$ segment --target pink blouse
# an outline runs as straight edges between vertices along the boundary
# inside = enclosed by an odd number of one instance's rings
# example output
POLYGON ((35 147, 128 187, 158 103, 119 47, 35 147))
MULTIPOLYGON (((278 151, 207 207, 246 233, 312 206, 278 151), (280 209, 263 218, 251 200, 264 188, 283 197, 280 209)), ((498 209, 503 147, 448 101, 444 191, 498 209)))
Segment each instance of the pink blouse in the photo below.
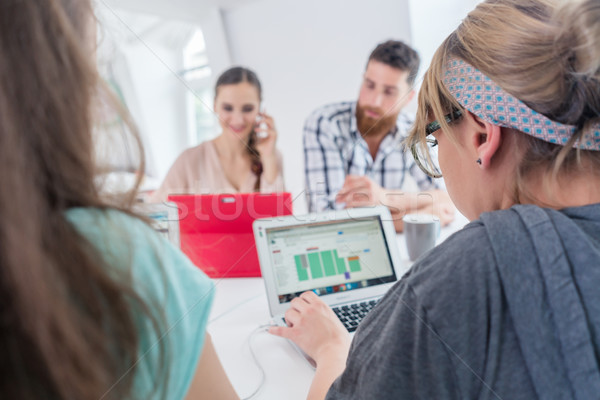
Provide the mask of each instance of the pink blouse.
MULTIPOLYGON (((247 177, 238 192, 227 179, 224 173, 213 141, 206 141, 195 147, 185 150, 175 161, 160 187, 149 198, 149 202, 159 202, 166 201, 169 194, 179 194, 240 193, 253 192, 257 178, 249 169, 247 177)), ((270 183, 263 177, 261 177, 260 192, 268 193, 284 191, 282 160, 281 154, 277 150, 277 160, 279 173, 274 181, 270 183)))

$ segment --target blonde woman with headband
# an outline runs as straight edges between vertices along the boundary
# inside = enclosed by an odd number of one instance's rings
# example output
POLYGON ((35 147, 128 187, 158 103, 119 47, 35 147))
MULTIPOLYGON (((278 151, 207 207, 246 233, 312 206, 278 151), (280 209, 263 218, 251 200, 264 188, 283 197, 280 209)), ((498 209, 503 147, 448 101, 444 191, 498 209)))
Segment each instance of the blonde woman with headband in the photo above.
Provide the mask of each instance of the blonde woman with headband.
POLYGON ((437 50, 420 91, 417 120, 408 140, 423 170, 431 176, 443 175, 452 201, 472 222, 415 263, 363 321, 352 342, 329 308, 311 291, 294 300, 286 316, 289 327, 271 328, 271 333, 291 339, 317 361, 317 371, 309 397, 333 399, 367 398, 422 399, 596 399, 600 392, 600 160, 600 0, 487 0, 474 9, 437 50), (439 169, 428 155, 428 146, 438 147, 439 169))

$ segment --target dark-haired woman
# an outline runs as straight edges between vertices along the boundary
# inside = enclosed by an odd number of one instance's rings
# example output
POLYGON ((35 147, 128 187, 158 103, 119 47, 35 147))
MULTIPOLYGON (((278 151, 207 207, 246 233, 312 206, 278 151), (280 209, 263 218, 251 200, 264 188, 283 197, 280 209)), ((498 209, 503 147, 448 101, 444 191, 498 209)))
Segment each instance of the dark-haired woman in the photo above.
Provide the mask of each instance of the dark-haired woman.
POLYGON ((214 108, 218 117, 222 132, 217 138, 186 150, 179 156, 169 171, 161 186, 151 197, 151 201, 165 201, 169 193, 225 193, 248 192, 280 192, 284 190, 281 155, 277 151, 275 147, 277 136, 273 118, 260 110, 262 92, 260 82, 254 72, 242 67, 234 67, 224 72, 216 82, 214 108))

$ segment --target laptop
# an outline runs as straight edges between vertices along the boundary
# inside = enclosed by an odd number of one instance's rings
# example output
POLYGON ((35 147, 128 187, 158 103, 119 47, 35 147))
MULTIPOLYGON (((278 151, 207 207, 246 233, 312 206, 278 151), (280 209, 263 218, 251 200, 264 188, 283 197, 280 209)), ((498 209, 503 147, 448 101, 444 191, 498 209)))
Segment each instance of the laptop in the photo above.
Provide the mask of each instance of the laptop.
POLYGON ((256 220, 253 227, 271 315, 277 325, 285 325, 284 314, 289 308, 291 300, 306 291, 311 290, 333 309, 349 332, 354 332, 362 319, 395 282, 400 278, 401 261, 392 218, 387 207, 375 207, 341 210, 309 215, 256 220))
POLYGON ((179 212, 181 250, 189 257, 192 262, 212 278, 237 277, 260 277, 261 273, 252 230, 252 223, 259 218, 273 217, 292 214, 292 201, 290 192, 277 193, 204 194, 200 195, 169 195, 167 199, 177 205, 179 212))
POLYGON ((160 234, 178 248, 180 247, 180 242, 179 221, 177 205, 171 202, 166 202, 162 203, 144 203, 136 205, 134 211, 149 218, 151 221, 151 226, 160 234))

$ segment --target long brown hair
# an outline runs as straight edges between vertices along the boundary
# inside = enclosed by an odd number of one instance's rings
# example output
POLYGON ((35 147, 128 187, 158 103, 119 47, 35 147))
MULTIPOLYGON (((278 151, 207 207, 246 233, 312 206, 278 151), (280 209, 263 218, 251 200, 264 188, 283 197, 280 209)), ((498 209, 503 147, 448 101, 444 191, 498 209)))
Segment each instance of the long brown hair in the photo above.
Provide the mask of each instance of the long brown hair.
MULTIPOLYGON (((217 80, 215 87, 215 99, 219 88, 224 85, 237 84, 244 82, 248 83, 256 88, 258 92, 259 100, 260 102, 262 99, 262 89, 261 84, 256 74, 250 69, 242 67, 232 67, 221 74, 217 80)), ((254 191, 260 191, 261 177, 263 171, 263 167, 259 152, 256 148, 256 144, 258 140, 255 130, 252 130, 248 138, 248 142, 246 144, 246 148, 251 160, 251 170, 257 178, 254 188, 254 191)))
POLYGON ((464 110, 443 84, 443 68, 450 57, 458 57, 479 69, 505 90, 524 102, 531 108, 553 120, 579 128, 565 146, 548 143, 514 129, 502 128, 517 136, 517 144, 526 151, 515 168, 514 187, 514 201, 518 203, 524 197, 536 199, 523 182, 530 172, 541 167, 546 168, 543 180, 547 189, 561 172, 590 168, 600 175, 600 151, 579 150, 572 147, 590 125, 600 121, 600 0, 574 0, 567 2, 555 0, 488 0, 481 3, 465 18, 460 26, 439 47, 425 76, 419 96, 419 104, 416 122, 408 139, 408 144, 425 142, 425 126, 432 120, 438 120, 451 139, 453 138, 443 115, 454 109, 464 110))
POLYGON ((0 356, 0 399, 118 399, 131 396, 134 373, 126 373, 137 359, 139 340, 135 317, 146 314, 152 318, 149 309, 133 290, 126 276, 117 275, 65 219, 65 212, 72 207, 110 208, 100 197, 94 184, 95 171, 91 134, 91 103, 99 87, 93 60, 89 25, 94 17, 88 0, 46 0, 42 1, 0 1, 0 153, 0 356))

